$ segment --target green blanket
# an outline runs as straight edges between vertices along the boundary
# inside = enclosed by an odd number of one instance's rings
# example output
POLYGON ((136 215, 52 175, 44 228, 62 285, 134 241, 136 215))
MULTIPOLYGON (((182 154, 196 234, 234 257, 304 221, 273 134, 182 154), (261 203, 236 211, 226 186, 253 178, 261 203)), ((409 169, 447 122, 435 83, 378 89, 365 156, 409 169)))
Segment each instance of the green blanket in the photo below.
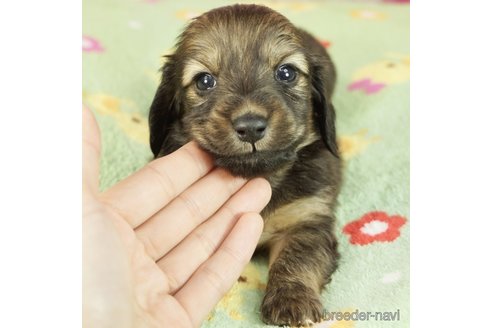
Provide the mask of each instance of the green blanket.
MULTIPOLYGON (((409 6, 403 1, 394 0, 381 2, 263 1, 257 1, 281 12, 293 22, 314 34, 328 49, 337 67, 339 78, 334 98, 338 121, 339 141, 346 167, 344 185, 339 199, 337 231, 342 258, 339 269, 322 295, 328 318, 317 327, 409 327, 409 26, 409 6)), ((130 174, 152 159, 148 141, 147 112, 159 81, 158 70, 162 63, 162 55, 168 53, 188 19, 211 8, 234 3, 225 1, 83 0, 83 103, 94 111, 102 131, 103 152, 100 182, 104 189, 130 174)), ((202 327, 261 327, 259 308, 267 278, 266 260, 261 258, 252 260, 234 287, 210 314, 202 327)))

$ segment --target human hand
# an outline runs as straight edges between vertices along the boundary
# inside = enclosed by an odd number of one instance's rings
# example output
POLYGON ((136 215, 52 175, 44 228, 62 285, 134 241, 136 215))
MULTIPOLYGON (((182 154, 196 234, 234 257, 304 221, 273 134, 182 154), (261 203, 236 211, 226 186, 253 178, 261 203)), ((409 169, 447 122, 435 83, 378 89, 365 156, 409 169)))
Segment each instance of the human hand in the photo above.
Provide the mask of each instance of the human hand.
POLYGON ((222 169, 214 168, 211 158, 193 143, 189 143, 170 155, 153 161, 140 170, 103 193, 99 193, 98 183, 100 148, 99 130, 94 118, 88 109, 83 108, 83 326, 100 328, 111 327, 197 327, 213 307, 231 287, 252 255, 263 227, 263 221, 259 213, 269 200, 272 191, 267 181, 259 178, 248 181, 234 177, 222 169))

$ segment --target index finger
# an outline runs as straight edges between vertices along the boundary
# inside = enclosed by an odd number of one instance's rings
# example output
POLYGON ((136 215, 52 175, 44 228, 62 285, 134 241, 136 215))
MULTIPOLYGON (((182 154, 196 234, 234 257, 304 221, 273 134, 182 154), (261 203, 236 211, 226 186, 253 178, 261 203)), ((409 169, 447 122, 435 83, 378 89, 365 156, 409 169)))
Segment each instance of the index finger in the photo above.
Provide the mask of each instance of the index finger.
POLYGON ((115 185, 102 194, 101 200, 110 206, 134 228, 140 225, 162 208, 189 186, 209 172, 213 166, 213 160, 207 153, 199 148, 196 143, 190 142, 174 152, 164 157, 154 160, 135 173, 115 185))

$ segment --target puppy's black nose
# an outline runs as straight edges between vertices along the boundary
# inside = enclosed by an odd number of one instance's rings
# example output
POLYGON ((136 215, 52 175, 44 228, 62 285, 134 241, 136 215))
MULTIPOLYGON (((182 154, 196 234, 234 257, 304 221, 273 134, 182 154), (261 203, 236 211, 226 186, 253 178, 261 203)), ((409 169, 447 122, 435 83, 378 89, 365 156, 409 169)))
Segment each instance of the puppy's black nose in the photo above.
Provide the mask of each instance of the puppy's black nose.
POLYGON ((267 122, 265 118, 259 116, 253 115, 245 115, 240 117, 233 122, 233 126, 240 140, 245 141, 250 143, 254 143, 259 140, 263 138, 265 134, 267 126, 267 122))

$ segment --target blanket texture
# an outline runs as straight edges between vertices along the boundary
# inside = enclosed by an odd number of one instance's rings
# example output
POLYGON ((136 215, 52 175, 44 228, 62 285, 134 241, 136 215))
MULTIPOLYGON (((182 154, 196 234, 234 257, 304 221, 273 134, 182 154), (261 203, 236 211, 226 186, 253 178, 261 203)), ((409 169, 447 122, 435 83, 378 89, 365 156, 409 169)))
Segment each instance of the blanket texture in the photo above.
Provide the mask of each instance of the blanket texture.
MULTIPOLYGON (((327 317, 318 327, 409 327, 409 60, 409 1, 383 1, 256 1, 282 13, 294 23, 314 34, 328 50, 336 65, 339 77, 334 97, 334 105, 337 110, 339 141, 345 163, 345 178, 337 212, 337 233, 342 257, 339 269, 322 295, 327 317)), ((83 101, 95 114, 102 131, 103 147, 100 182, 103 190, 146 164, 152 157, 148 142, 147 114, 160 77, 158 71, 162 63, 162 55, 170 52, 177 36, 189 19, 212 8, 233 3, 225 1, 105 0, 83 0, 83 101)), ((254 258, 244 271, 241 278, 210 314, 202 327, 264 327, 258 313, 268 274, 266 259, 254 258)))

